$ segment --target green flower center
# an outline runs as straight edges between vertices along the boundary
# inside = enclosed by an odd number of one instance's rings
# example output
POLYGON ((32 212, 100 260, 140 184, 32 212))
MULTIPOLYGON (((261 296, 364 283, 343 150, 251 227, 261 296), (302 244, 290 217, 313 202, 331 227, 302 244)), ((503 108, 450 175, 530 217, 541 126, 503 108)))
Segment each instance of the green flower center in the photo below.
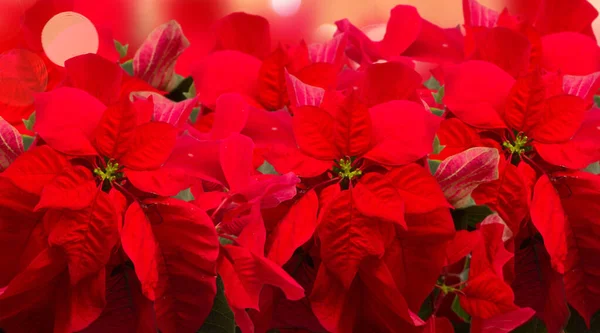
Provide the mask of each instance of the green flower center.
POLYGON ((115 181, 123 176, 121 172, 119 172, 120 167, 118 163, 109 161, 110 162, 107 162, 106 168, 103 170, 99 168, 94 169, 94 174, 98 176, 102 181, 114 182, 115 181))
POLYGON ((350 159, 341 159, 338 163, 339 167, 334 168, 334 169, 342 179, 346 179, 350 180, 361 175, 362 175, 362 171, 358 169, 352 167, 352 160, 350 159))
POLYGON ((512 143, 508 141, 503 142, 503 147, 507 148, 510 153, 520 155, 527 151, 528 151, 532 148, 528 145, 529 140, 527 136, 522 133, 518 133, 516 137, 514 142, 512 143))

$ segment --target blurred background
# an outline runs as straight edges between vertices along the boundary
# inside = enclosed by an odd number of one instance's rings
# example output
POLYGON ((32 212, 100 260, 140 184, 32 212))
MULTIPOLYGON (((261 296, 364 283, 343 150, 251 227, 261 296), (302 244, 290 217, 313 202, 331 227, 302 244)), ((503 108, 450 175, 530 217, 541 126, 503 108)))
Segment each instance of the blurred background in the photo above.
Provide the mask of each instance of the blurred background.
MULTIPOLYGON (((408 4, 417 7, 422 17, 442 27, 452 27, 462 24, 462 0, 456 0, 97 0, 0 0, 0 42, 19 32, 18 26, 20 14, 33 6, 37 2, 44 1, 62 4, 68 2, 74 4, 75 9, 93 22, 96 26, 112 30, 114 38, 125 44, 130 44, 129 55, 130 57, 150 31, 155 27, 171 19, 179 21, 192 46, 183 56, 188 57, 200 55, 208 46, 209 30, 212 23, 219 18, 232 12, 242 11, 263 16, 270 21, 272 34, 275 41, 296 42, 303 38, 308 42, 316 42, 325 40, 331 37, 336 29, 332 22, 346 17, 359 28, 386 22, 391 8, 398 4, 408 4)), ((500 11, 509 0, 478 0, 482 4, 500 11)), ((595 31, 600 30, 600 21, 595 20, 595 31)), ((600 0, 591 0, 596 7, 600 9, 600 0)))

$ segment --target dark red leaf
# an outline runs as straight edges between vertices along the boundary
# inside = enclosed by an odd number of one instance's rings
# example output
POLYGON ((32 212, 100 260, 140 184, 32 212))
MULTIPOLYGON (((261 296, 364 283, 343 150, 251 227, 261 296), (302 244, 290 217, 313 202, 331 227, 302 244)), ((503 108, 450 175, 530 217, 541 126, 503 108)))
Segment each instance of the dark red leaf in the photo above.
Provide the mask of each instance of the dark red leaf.
POLYGON ((139 171, 156 169, 163 165, 167 160, 171 154, 176 143, 177 129, 170 124, 157 122, 150 122, 137 127, 134 132, 132 142, 130 148, 127 152, 120 160, 125 167, 139 171))

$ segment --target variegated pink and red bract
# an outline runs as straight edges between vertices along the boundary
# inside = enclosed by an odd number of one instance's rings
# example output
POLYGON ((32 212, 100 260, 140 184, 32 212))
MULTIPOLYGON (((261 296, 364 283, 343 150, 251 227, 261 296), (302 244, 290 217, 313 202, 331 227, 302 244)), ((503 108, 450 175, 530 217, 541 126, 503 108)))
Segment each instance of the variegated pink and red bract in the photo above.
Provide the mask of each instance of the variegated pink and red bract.
POLYGON ((271 39, 270 23, 263 17, 240 12, 228 15, 213 25, 210 52, 196 55, 188 78, 177 74, 174 65, 190 44, 178 22, 170 21, 156 28, 129 60, 123 45, 102 36, 100 52, 72 57, 62 66, 52 65, 31 35, 39 31, 37 22, 72 7, 69 1, 40 0, 23 15, 25 38, 0 46, 0 89, 11 92, 0 99, 0 332, 177 332, 255 332, 414 333, 581 332, 596 329, 600 298, 600 114, 595 98, 600 86, 600 50, 591 26, 598 13, 587 0, 511 0, 500 13, 472 0, 463 0, 464 25, 451 29, 440 28, 423 18, 413 6, 399 5, 391 10, 382 40, 374 40, 347 19, 337 21, 335 36, 322 44, 300 40, 290 45, 271 39))

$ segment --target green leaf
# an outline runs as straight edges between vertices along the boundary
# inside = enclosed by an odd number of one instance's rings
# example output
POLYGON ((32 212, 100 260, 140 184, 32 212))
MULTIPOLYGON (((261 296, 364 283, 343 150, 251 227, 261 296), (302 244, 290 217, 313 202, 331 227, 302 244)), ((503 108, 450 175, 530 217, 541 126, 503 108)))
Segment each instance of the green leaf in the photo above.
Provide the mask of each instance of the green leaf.
POLYGON ((219 239, 220 245, 224 246, 234 244, 234 243, 231 239, 222 237, 219 237, 219 239))
POLYGON ((28 119, 22 119, 23 122, 27 130, 32 131, 36 121, 36 112, 34 111, 29 117, 28 119))
POLYGON ((595 97, 594 95, 594 102, 597 107, 600 107, 600 95, 596 95, 595 97))
POLYGON ((584 169, 582 170, 596 175, 600 174, 600 162, 596 162, 589 165, 589 166, 584 169))
POLYGON ((443 86, 441 86, 436 93, 432 93, 434 99, 437 104, 442 104, 445 92, 445 87, 443 86))
POLYGON ((189 188, 179 192, 174 198, 188 202, 192 201, 195 199, 192 193, 190 188, 189 188))
POLYGON ((35 137, 27 135, 22 135, 23 144, 24 146, 24 150, 27 151, 33 142, 35 138, 35 137))
POLYGON ((121 66, 128 74, 132 76, 134 75, 133 66, 133 60, 131 59, 121 64, 121 66))
POLYGON ((183 97, 184 95, 186 99, 190 99, 196 96, 197 92, 196 91, 195 85, 193 82, 192 84, 187 92, 183 92, 183 97))
POLYGON ((236 326, 233 313, 228 304, 224 292, 224 286, 221 277, 217 276, 217 293, 215 297, 212 309, 201 328, 196 333, 236 333, 236 326))
POLYGON ((484 205, 475 205, 462 209, 457 209, 452 212, 452 214, 457 230, 466 230, 470 227, 475 228, 477 224, 484 220, 489 215, 493 214, 493 212, 488 206, 484 205))
POLYGON ((433 76, 431 76, 428 80, 424 82, 425 87, 426 87, 431 90, 438 90, 442 87, 441 86, 438 80, 433 76))
POLYGON ((437 135, 434 137, 433 146, 433 154, 437 154, 441 153, 441 152, 445 147, 445 145, 441 145, 440 141, 437 135))
POLYGON ((189 119, 192 124, 194 124, 197 120, 200 113, 200 107, 197 107, 193 108, 191 113, 190 114, 189 119))
POLYGON ((434 175, 437 170, 439 167, 441 163, 441 161, 439 160, 428 160, 429 168, 432 175, 434 175))
POLYGON ((442 117, 445 111, 442 109, 437 108, 433 107, 430 107, 431 112, 435 115, 438 116, 442 117))
POLYGON ((462 308, 460 304, 458 295, 456 295, 452 303, 451 308, 454 313, 460 318, 466 322, 470 322, 471 319, 469 314, 462 308))
POLYGON ((189 92, 193 83, 193 78, 190 76, 185 78, 179 74, 175 74, 169 83, 169 87, 173 87, 165 97, 173 101, 178 102, 182 101, 188 98, 184 95, 189 92))
POLYGON ((257 171, 261 172, 262 174, 279 175, 279 174, 269 162, 266 161, 265 160, 261 166, 257 168, 257 171))
POLYGON ((120 58, 124 58, 127 54, 129 45, 128 44, 124 45, 119 42, 120 41, 114 40, 114 44, 116 49, 119 54, 120 58))

